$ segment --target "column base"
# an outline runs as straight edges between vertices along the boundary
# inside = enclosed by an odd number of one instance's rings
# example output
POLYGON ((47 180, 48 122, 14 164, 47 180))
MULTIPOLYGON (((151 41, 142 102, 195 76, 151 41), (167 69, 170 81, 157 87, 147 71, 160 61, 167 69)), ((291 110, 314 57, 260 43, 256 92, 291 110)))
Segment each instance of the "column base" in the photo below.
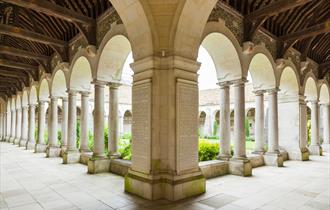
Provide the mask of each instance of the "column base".
POLYGON ((90 149, 86 148, 87 149, 79 149, 79 152, 84 153, 90 153, 91 152, 90 149))
POLYGON ((309 160, 309 156, 310 154, 307 148, 306 149, 298 150, 294 151, 296 150, 288 151, 289 159, 292 160, 296 160, 305 161, 309 160))
POLYGON ((194 173, 182 175, 181 176, 175 175, 166 174, 156 175, 150 175, 137 172, 130 170, 125 177, 125 192, 127 192, 141 197, 150 200, 166 199, 171 201, 175 201, 187 198, 205 193, 206 183, 205 178, 200 171, 194 173))
POLYGON ((80 155, 81 155, 79 151, 77 150, 68 150, 70 151, 65 151, 63 154, 63 164, 68 164, 79 163, 80 161, 80 155))
POLYGON ((87 164, 88 168, 88 173, 90 174, 94 174, 106 172, 109 172, 110 168, 110 159, 105 157, 92 157, 88 160, 87 164))
POLYGON ((221 155, 218 155, 217 159, 220 160, 229 161, 231 157, 231 155, 219 154, 221 155))
POLYGON ((34 149, 36 145, 35 142, 28 141, 26 145, 26 149, 29 150, 30 150, 34 149))
POLYGON ((13 144, 18 145, 20 140, 21 139, 16 138, 13 140, 13 144))
POLYGON ((315 155, 322 156, 322 147, 319 145, 310 145, 308 148, 310 155, 315 155))
POLYGON ((35 147, 35 153, 42 153, 46 152, 46 149, 47 145, 43 144, 36 144, 35 147))
POLYGON ((13 143, 14 141, 14 137, 10 137, 8 141, 9 143, 13 143))
POLYGON ((328 152, 329 154, 330 150, 330 144, 322 144, 322 148, 324 152, 328 152))
POLYGON ((60 147, 61 149, 60 153, 60 157, 63 157, 64 154, 67 149, 67 146, 65 145, 61 145, 60 147))
POLYGON ((231 158, 229 162, 229 170, 230 174, 241 176, 251 176, 252 174, 252 165, 250 161, 246 158, 241 158, 243 159, 237 158, 231 158))
POLYGON ((283 167, 283 161, 284 163, 282 155, 279 153, 268 153, 268 152, 263 155, 265 164, 267 166, 272 166, 283 167))
POLYGON ((46 157, 48 158, 55 157, 59 157, 60 153, 60 148, 56 146, 47 146, 46 151, 46 157))
POLYGON ((253 151, 252 154, 261 155, 265 154, 265 151, 263 150, 256 150, 258 151, 253 151))
POLYGON ((19 143, 19 147, 26 147, 27 141, 22 139, 21 139, 19 143))

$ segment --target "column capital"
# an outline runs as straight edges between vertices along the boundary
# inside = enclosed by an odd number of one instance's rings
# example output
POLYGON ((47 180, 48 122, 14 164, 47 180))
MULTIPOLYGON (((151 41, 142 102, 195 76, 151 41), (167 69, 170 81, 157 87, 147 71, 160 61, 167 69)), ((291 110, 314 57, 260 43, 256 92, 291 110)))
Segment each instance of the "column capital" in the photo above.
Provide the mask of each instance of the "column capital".
POLYGON ((111 89, 116 89, 121 86, 121 83, 117 82, 109 82, 108 85, 110 88, 111 89))
POLYGON ((77 90, 69 89, 66 91, 68 94, 69 95, 78 95, 76 94, 80 91, 77 90))
POLYGON ((231 83, 234 87, 239 86, 244 86, 246 82, 247 82, 249 81, 245 78, 240 79, 231 81, 231 83))
POLYGON ((319 100, 315 99, 307 99, 307 101, 306 99, 307 103, 315 104, 319 104, 319 100))
POLYGON ((48 103, 48 100, 42 99, 43 100, 39 100, 39 104, 43 104, 48 103))
POLYGON ((229 86, 233 83, 229 81, 225 81, 223 82, 218 82, 217 85, 221 88, 219 89, 225 88, 229 88, 229 86))
POLYGON ((266 91, 267 90, 256 90, 252 92, 257 96, 263 95, 266 91))
POLYGON ((61 97, 57 96, 50 96, 50 98, 49 96, 50 100, 57 100, 61 97))
POLYGON ((92 93, 88 91, 80 91, 79 94, 80 92, 81 96, 86 97, 90 97, 88 96, 92 93))
POLYGON ((62 101, 66 101, 67 102, 68 101, 68 97, 61 97, 62 101))
POLYGON ((30 109, 31 108, 34 108, 38 105, 36 104, 29 104, 30 109))
POLYGON ((96 86, 104 87, 107 83, 107 82, 95 79, 92 81, 92 85, 93 84, 96 86))
POLYGON ((280 91, 281 90, 277 87, 275 88, 265 90, 269 95, 274 94, 278 94, 276 93, 280 91))

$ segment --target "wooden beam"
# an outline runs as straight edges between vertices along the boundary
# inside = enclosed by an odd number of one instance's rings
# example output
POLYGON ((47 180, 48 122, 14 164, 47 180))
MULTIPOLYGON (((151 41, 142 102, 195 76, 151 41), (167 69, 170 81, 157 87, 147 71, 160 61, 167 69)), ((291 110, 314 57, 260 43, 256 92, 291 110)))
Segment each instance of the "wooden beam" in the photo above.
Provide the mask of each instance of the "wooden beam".
POLYGON ((21 57, 31 59, 35 59, 43 61, 48 61, 49 59, 49 57, 44 55, 33 53, 34 52, 19 49, 6 46, 0 46, 0 53, 8 55, 21 57))
POLYGON ((273 3, 254 11, 246 16, 247 18, 251 20, 256 19, 263 17, 270 17, 286 11, 305 4, 312 1, 313 0, 280 0, 273 3))
POLYGON ((96 23, 94 19, 74 11, 58 5, 45 0, 3 0, 5 2, 36 11, 54 17, 70 22, 74 23, 75 25, 84 36, 88 43, 94 45, 96 44, 96 23))
POLYGON ((289 34, 280 37, 278 37, 284 41, 295 40, 301 40, 309 37, 316 36, 320 34, 330 32, 330 20, 329 20, 325 22, 317 25, 312 26, 303 30, 299 31, 289 34))
POLYGON ((11 61, 3 59, 0 59, 0 66, 8 67, 13 68, 25 70, 31 70, 38 71, 38 66, 35 66, 27 64, 11 61))
POLYGON ((64 47, 68 44, 65 41, 53 38, 53 37, 46 36, 42 34, 31 31, 26 30, 21 28, 9 25, 1 24, 0 25, 0 34, 4 34, 6 35, 15 37, 31 41, 35 41, 36 42, 59 47, 64 47))

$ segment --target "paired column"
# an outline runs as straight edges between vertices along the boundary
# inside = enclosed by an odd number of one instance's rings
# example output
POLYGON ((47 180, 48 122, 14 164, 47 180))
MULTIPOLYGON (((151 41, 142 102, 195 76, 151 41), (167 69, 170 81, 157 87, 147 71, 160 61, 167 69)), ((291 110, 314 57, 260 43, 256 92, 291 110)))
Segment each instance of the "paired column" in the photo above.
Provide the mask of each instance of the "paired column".
POLYGON ((94 84, 95 91, 94 98, 94 141, 93 158, 103 158, 104 156, 104 89, 105 83, 97 81, 94 84))
POLYGON ((23 106, 22 109, 22 123, 21 138, 19 144, 19 146, 26 146, 27 139, 28 135, 28 108, 27 106, 23 106))
POLYGON ((264 95, 264 91, 256 91, 255 94, 255 107, 256 105, 255 112, 255 146, 254 153, 259 154, 264 153, 264 95))
POLYGON ((109 155, 112 156, 117 157, 120 155, 118 151, 119 130, 119 126, 118 107, 118 87, 121 85, 117 83, 110 83, 109 86, 109 136, 108 145, 109 155))
POLYGON ((15 144, 18 144, 21 137, 22 121, 22 110, 21 108, 17 108, 16 111, 16 137, 14 141, 15 144))
POLYGON ((68 131, 67 133, 68 123, 68 99, 65 97, 63 97, 62 100, 62 113, 61 136, 61 145, 62 151, 66 149, 67 145, 67 139, 68 131))
POLYGON ((229 93, 230 87, 229 88, 230 83, 225 82, 227 83, 219 83, 220 89, 220 117, 219 122, 220 126, 219 127, 220 131, 219 132, 220 148, 219 155, 219 159, 228 159, 231 157, 230 144, 230 91, 229 93))
POLYGON ((30 149, 34 148, 35 144, 35 109, 36 105, 34 104, 30 104, 29 107, 29 121, 28 138, 28 142, 26 148, 26 149, 30 149))
POLYGON ((323 114, 323 142, 322 147, 325 151, 329 152, 330 150, 330 113, 329 108, 330 110, 330 106, 327 102, 326 104, 322 104, 323 114))
POLYGON ((80 124, 81 128, 80 143, 80 152, 88 152, 90 151, 88 147, 88 123, 89 105, 88 103, 89 99, 89 92, 81 92, 81 117, 80 124))
POLYGON ((322 155, 322 148, 320 147, 319 128, 319 108, 318 101, 316 100, 312 100, 310 101, 311 111, 311 143, 309 147, 310 154, 313 155, 322 155))
POLYGON ((246 157, 246 149, 245 128, 245 92, 244 88, 245 86, 245 82, 243 81, 238 81, 233 84, 234 91, 234 143, 234 159, 245 159, 246 157))

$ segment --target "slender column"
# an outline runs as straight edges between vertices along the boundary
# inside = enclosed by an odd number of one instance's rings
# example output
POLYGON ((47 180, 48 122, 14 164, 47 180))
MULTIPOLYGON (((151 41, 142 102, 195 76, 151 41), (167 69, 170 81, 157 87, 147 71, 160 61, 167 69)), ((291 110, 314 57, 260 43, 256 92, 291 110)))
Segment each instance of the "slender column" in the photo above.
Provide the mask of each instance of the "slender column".
POLYGON ((27 147, 29 148, 28 149, 32 148, 35 144, 35 134, 34 136, 35 130, 35 109, 36 105, 34 104, 30 104, 29 107, 29 121, 28 138, 28 145, 32 145, 27 147))
POLYGON ((234 100, 235 98, 234 105, 234 157, 235 159, 239 159, 246 158, 246 154, 245 125, 245 89, 244 91, 245 85, 244 81, 238 81, 233 85, 234 91, 234 100))
POLYGON ((38 122, 38 144, 44 145, 44 134, 45 130, 46 114, 45 105, 45 101, 39 101, 39 105, 38 122))
POLYGON ((330 106, 329 104, 325 104, 321 105, 323 106, 323 144, 330 144, 330 114, 329 110, 330 106))
POLYGON ((121 84, 114 83, 110 83, 109 86, 109 134, 109 138, 108 142, 109 142, 108 146, 109 154, 112 156, 118 156, 120 155, 118 151, 119 131, 119 125, 118 106, 118 88, 121 84))
POLYGON ((219 83, 220 89, 220 110, 219 125, 220 123, 219 129, 220 129, 219 133, 220 147, 219 158, 222 159, 227 159, 231 157, 230 144, 230 98, 229 87, 230 83, 226 82, 228 83, 219 83))
MULTIPOLYGON (((19 141, 24 141, 22 142, 25 147, 25 145, 27 140, 28 132, 28 108, 29 107, 26 106, 22 107, 22 127, 21 140, 19 141)), ((21 142, 19 143, 21 144, 21 142)), ((23 145, 19 145, 21 146, 23 145)))
POLYGON ((72 90, 69 91, 68 106, 68 134, 67 151, 77 151, 76 144, 76 128, 77 118, 76 109, 77 92, 72 90))
POLYGON ((89 152, 88 143, 88 117, 89 109, 88 105, 89 97, 89 92, 82 92, 81 95, 81 117, 80 124, 81 128, 80 143, 80 151, 83 152, 89 152))
POLYGON ((277 95, 278 89, 273 89, 268 91, 268 107, 269 111, 268 122, 268 153, 279 153, 278 133, 278 110, 277 95))
POLYGON ((11 133, 11 119, 12 115, 11 114, 11 110, 9 109, 7 109, 7 113, 6 118, 7 122, 6 123, 6 141, 8 142, 10 141, 11 133))
POLYGON ((96 81, 94 84, 95 91, 94 98, 94 144, 93 157, 104 157, 104 86, 105 84, 101 82, 96 81))
POLYGON ((318 117, 319 113, 318 108, 318 101, 314 100, 312 101, 310 101, 311 107, 311 145, 313 146, 317 145, 318 146, 320 145, 319 134, 319 123, 318 117))
POLYGON ((67 138, 68 118, 68 99, 64 97, 63 99, 62 97, 62 119, 61 136, 61 140, 62 144, 61 147, 65 148, 67 145, 67 138))
POLYGON ((50 124, 48 134, 49 135, 48 140, 49 138, 48 144, 50 147, 54 147, 58 146, 57 141, 58 141, 57 137, 58 125, 58 110, 57 106, 58 102, 58 98, 56 97, 51 97, 50 106, 50 116, 49 114, 50 120, 49 119, 50 124))
POLYGON ((17 109, 16 110, 16 137, 14 143, 19 143, 18 140, 19 140, 21 136, 22 122, 22 110, 23 109, 19 108, 17 109))
POLYGON ((12 109, 14 110, 11 110, 11 140, 12 138, 11 142, 13 142, 14 138, 15 140, 16 134, 16 110, 12 109))
POLYGON ((255 101, 256 105, 255 112, 255 144, 256 142, 254 153, 263 153, 264 151, 264 98, 263 91, 256 91, 255 94, 255 101))
POLYGON ((3 126, 3 113, 0 113, 0 141, 4 140, 3 139, 3 135, 4 137, 3 133, 3 129, 4 131, 3 126))

